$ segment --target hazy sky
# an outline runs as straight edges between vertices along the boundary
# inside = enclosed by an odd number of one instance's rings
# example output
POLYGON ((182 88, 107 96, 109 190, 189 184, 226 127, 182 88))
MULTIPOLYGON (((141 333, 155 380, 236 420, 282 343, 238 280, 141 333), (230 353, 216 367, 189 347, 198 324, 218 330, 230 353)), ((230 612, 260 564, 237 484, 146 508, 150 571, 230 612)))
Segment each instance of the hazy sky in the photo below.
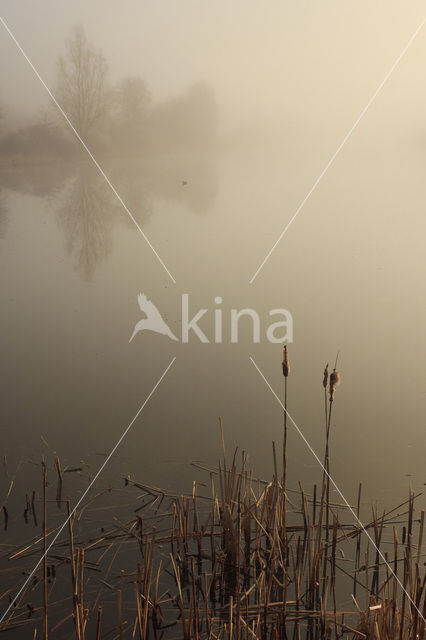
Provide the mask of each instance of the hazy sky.
MULTIPOLYGON (((112 81, 129 74, 139 74, 147 80, 154 97, 158 99, 181 91, 192 82, 202 79, 210 82, 216 91, 225 121, 233 126, 256 120, 281 119, 288 121, 303 119, 325 127, 352 122, 426 14, 425 2, 396 0, 328 1, 242 0, 125 0, 119 3, 113 0, 0 0, 0 12, 48 84, 54 86, 57 56, 70 29, 75 23, 83 24, 89 38, 103 50, 108 60, 112 81)), ((24 113, 47 102, 42 89, 4 29, 0 25, 0 100, 12 114, 24 113)), ((414 89, 425 96, 424 65, 426 46, 426 25, 392 79, 398 95, 406 94, 408 101, 414 89)), ((417 112, 412 116, 419 121, 424 116, 417 112)))

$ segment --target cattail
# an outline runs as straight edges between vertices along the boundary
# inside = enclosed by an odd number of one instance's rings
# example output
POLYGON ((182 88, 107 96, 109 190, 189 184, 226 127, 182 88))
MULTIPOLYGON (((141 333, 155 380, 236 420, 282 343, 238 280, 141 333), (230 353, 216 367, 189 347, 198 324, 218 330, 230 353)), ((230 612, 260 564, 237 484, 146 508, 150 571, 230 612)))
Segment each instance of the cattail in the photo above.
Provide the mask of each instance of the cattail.
POLYGON ((335 369, 333 369, 333 371, 330 376, 330 382, 329 386, 330 396, 330 401, 333 401, 334 397, 335 388, 340 384, 341 376, 340 378, 340 373, 335 369))
POLYGON ((288 376, 290 372, 290 365, 288 355, 288 350, 286 344, 284 347, 283 356, 283 360, 282 364, 283 372, 284 377, 288 377, 288 376))
POLYGON ((328 380, 328 364, 327 364, 324 370, 323 379, 323 384, 324 390, 327 386, 328 380))

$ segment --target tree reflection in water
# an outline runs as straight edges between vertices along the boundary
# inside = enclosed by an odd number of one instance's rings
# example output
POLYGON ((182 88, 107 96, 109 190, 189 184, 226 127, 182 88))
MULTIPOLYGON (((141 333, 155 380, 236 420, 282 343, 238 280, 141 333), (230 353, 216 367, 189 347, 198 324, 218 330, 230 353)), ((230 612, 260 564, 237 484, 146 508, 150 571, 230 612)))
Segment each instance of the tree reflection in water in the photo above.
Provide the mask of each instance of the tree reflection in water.
MULTIPOLYGON (((6 198, 2 196, 2 188, 18 193, 45 199, 49 209, 53 212, 65 237, 66 247, 80 275, 88 282, 92 279, 99 265, 106 261, 112 251, 114 230, 121 226, 137 231, 134 224, 98 170, 87 162, 75 163, 58 162, 40 166, 24 165, 0 172, 0 238, 7 234, 9 215, 6 205, 6 198)), ((206 215, 214 205, 217 188, 215 157, 195 156, 178 156, 164 157, 107 159, 105 163, 105 172, 142 230, 157 207, 161 208, 165 201, 182 205, 192 215, 206 215)))
MULTIPOLYGON (((74 257, 77 269, 85 280, 91 280, 97 267, 108 258, 113 246, 113 230, 115 225, 123 224, 135 226, 102 176, 94 168, 82 165, 78 169, 70 185, 66 191, 65 202, 58 210, 59 223, 65 234, 67 250, 74 257)), ((141 176, 129 171, 121 172, 116 182, 113 170, 111 176, 112 182, 141 227, 151 213, 141 176)))
POLYGON ((105 188, 105 183, 86 167, 82 166, 78 170, 66 194, 66 200, 58 212, 59 222, 65 233, 67 250, 75 257, 77 268, 86 280, 90 280, 93 276, 96 268, 111 253, 112 245, 113 210, 110 194, 105 188))

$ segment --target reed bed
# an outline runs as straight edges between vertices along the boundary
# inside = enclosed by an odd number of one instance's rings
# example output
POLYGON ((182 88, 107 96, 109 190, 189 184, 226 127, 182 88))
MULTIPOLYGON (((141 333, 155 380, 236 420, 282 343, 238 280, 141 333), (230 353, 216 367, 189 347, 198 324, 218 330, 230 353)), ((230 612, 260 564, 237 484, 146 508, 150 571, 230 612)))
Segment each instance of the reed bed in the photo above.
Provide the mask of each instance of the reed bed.
MULTIPOLYGON (((62 500, 62 485, 67 470, 62 468, 58 456, 50 466, 42 463, 40 519, 37 515, 38 494, 26 495, 24 518, 32 522, 37 533, 25 544, 0 546, 2 582, 15 583, 0 594, 2 608, 12 605, 0 628, 18 638, 137 639, 229 640, 328 639, 422 640, 426 638, 425 556, 423 552, 424 512, 416 513, 416 496, 410 491, 406 501, 385 512, 373 508, 370 519, 364 525, 374 542, 373 546, 346 506, 332 501, 329 487, 331 414, 340 375, 335 369, 329 378, 327 367, 323 382, 326 393, 324 469, 322 485, 306 492, 301 483, 296 490, 286 486, 286 418, 281 469, 278 463, 275 442, 272 446, 272 475, 270 482, 253 477, 244 452, 235 451, 229 458, 224 453, 216 469, 200 468, 208 481, 202 486, 194 482, 191 493, 180 496, 126 476, 123 489, 133 505, 128 518, 111 517, 112 525, 89 536, 80 534, 81 514, 94 511, 104 492, 92 492, 55 543, 15 603, 12 599, 60 525, 49 525, 49 512, 54 507, 71 514, 71 502, 62 500), (49 473, 56 483, 56 497, 49 502, 46 491, 49 473)), ((287 379, 290 371, 287 350, 284 357, 285 404, 287 408, 287 379)), ((355 511, 359 515, 363 489, 360 484, 355 511)))

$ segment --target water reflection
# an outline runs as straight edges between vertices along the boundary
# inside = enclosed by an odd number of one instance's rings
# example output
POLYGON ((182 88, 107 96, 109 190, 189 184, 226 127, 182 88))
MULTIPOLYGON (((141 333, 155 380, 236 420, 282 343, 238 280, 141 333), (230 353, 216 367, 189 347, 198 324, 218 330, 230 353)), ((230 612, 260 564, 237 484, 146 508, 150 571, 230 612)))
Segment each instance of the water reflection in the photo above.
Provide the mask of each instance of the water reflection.
POLYGON ((72 167, 69 163, 58 161, 54 162, 36 164, 30 163, 13 164, 7 167, 1 166, 0 171, 0 187, 26 195, 42 197, 50 197, 60 192, 72 172, 72 167))
POLYGON ((93 175, 93 170, 82 165, 77 172, 65 194, 65 201, 58 211, 58 217, 59 223, 65 234, 67 251, 73 256, 77 267, 84 279, 89 280, 93 277, 96 267, 110 255, 112 247, 112 233, 115 203, 111 202, 113 194, 106 186, 104 181, 99 175, 93 175))
MULTIPOLYGON (((135 226, 98 170, 86 161, 78 164, 63 163, 34 166, 24 165, 11 168, 0 173, 0 186, 19 193, 45 198, 54 214, 65 237, 67 250, 83 279, 91 281, 99 265, 107 260, 113 248, 114 229, 119 225, 124 225, 137 231, 135 226)), ((214 156, 202 157, 196 155, 183 157, 129 158, 106 161, 104 170, 142 229, 155 213, 157 203, 165 200, 182 206, 184 210, 196 215, 205 215, 212 207, 216 198, 217 184, 214 156)), ((7 221, 4 202, 0 197, 0 236, 6 233, 7 221)))

